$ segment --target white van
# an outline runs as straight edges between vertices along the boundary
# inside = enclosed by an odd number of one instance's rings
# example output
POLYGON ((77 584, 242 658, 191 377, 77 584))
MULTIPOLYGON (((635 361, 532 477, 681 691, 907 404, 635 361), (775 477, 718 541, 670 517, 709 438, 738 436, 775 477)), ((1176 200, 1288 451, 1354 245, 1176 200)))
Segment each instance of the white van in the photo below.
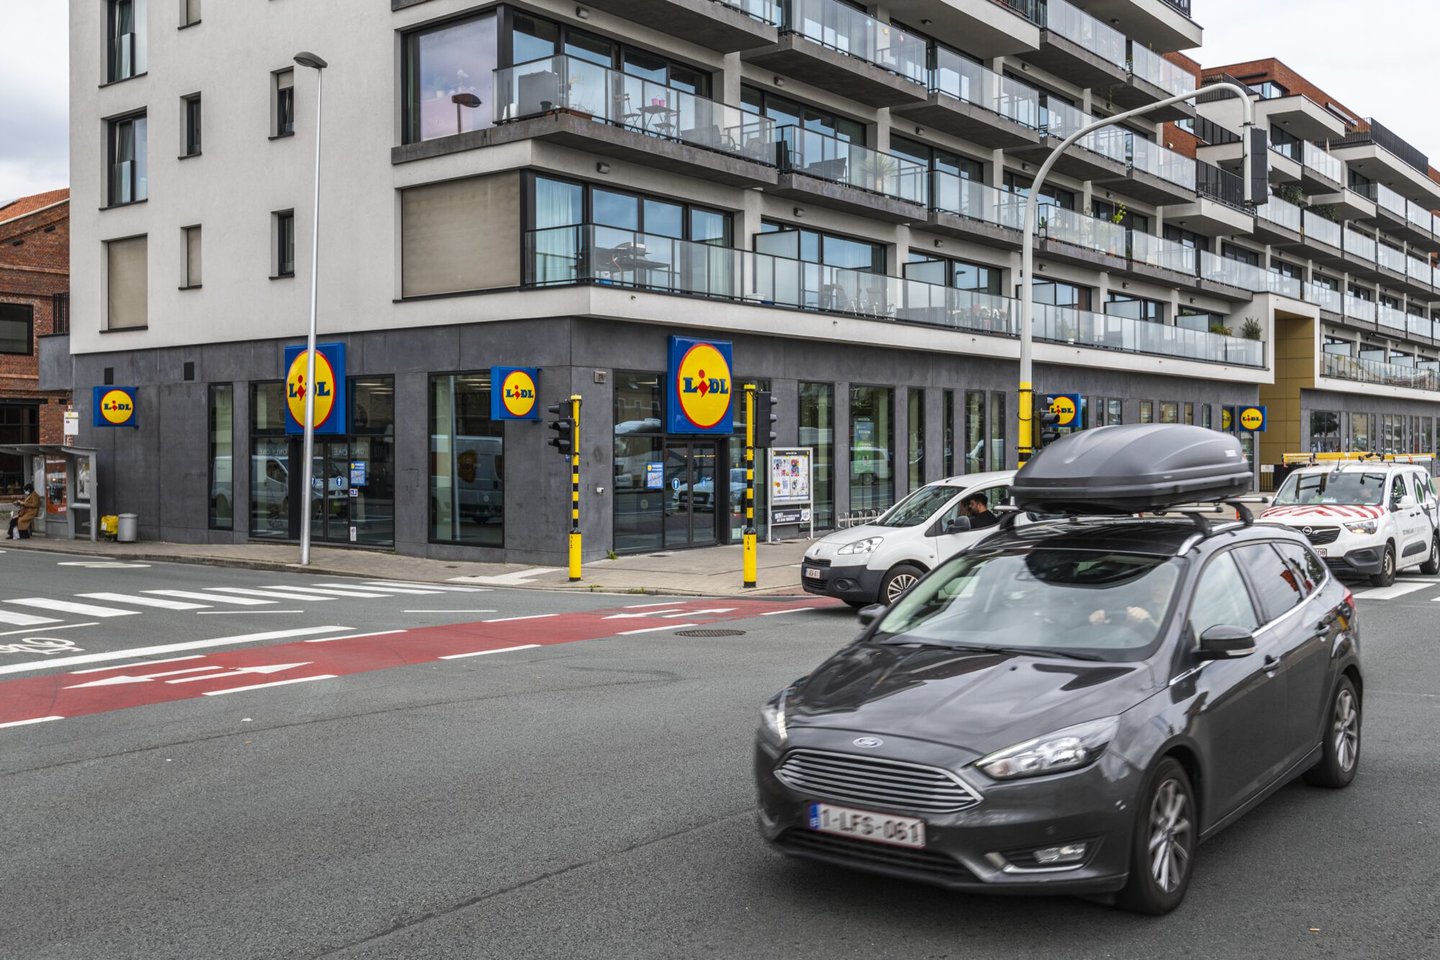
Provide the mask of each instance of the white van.
POLYGON ((839 598, 856 608, 877 602, 891 603, 938 563, 992 533, 993 527, 959 531, 951 530, 951 522, 965 515, 960 501, 974 494, 984 494, 991 509, 1009 503, 1009 489, 1015 470, 962 475, 941 480, 917 489, 873 522, 831 533, 812 544, 803 558, 801 575, 802 585, 807 592, 839 598))
POLYGON ((1440 508, 1434 483, 1425 467, 1407 463, 1347 461, 1330 465, 1302 467, 1291 472, 1259 518, 1264 522, 1284 525, 1302 532, 1335 573, 1368 575, 1375 586, 1389 586, 1399 571, 1412 567, 1429 576, 1440 572, 1440 508))

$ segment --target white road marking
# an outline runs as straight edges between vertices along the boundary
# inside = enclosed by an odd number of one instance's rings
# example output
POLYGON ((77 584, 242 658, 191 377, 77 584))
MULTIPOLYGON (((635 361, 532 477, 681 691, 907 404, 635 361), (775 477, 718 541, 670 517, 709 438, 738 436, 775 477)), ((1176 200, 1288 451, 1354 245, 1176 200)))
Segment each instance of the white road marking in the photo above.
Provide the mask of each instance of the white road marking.
POLYGON ((0 675, 58 667, 77 666, 83 664, 96 663, 223 646, 293 638, 353 629, 347 626, 327 625, 192 641, 119 651, 96 653, 64 658, 59 660, 38 661, 0 666, 0 675))
POLYGON ((562 568, 540 567, 530 567, 521 570, 499 575, 489 576, 464 576, 448 578, 449 582, 458 583, 473 583, 497 586, 510 586, 525 585, 536 577, 559 571, 562 568))
POLYGON ((139 596, 114 593, 86 593, 76 595, 84 598, 108 601, 171 610, 185 610, 202 609, 207 605, 196 603, 163 599, 156 597, 139 596))
POLYGON ((1417 591, 1426 589, 1434 584, 1428 583, 1410 583, 1396 583, 1391 586, 1374 588, 1353 594, 1356 599, 1385 600, 1395 599, 1417 591))
POLYGON ((623 636, 670 630, 674 630, 698 626, 698 624, 692 623, 675 623, 661 626, 624 631, 620 632, 618 635, 623 636))
POLYGON ((317 675, 308 677, 289 679, 260 684, 210 691, 203 691, 204 696, 213 696, 299 683, 303 683, 317 680, 332 679, 337 675, 317 675))
POLYGON ((336 589, 350 591, 368 591, 379 590, 391 594, 430 595, 440 594, 445 591, 433 588, 427 588, 416 585, 403 587, 393 586, 372 586, 364 584, 330 583, 318 583, 319 588, 336 589))
POLYGON ((549 618, 555 617, 559 614, 547 614, 520 616, 492 619, 481 621, 485 623, 497 623, 549 618))
POLYGON ((104 569, 127 568, 148 568, 150 564, 144 563, 97 560, 99 561, 77 561, 57 562, 57 565, 104 569))
POLYGON ((276 614, 302 614, 306 611, 300 610, 267 610, 263 611, 251 610, 245 610, 241 611, 197 611, 196 616, 213 615, 253 615, 276 614))
POLYGON ((21 627, 60 623, 57 619, 0 609, 0 623, 10 623, 21 627))
POLYGON ((88 668, 84 670, 72 671, 70 675, 75 676, 112 670, 131 669, 163 664, 186 661, 203 658, 202 653, 158 660, 142 661, 130 664, 88 668))
POLYGON ((498 611, 495 609, 457 609, 453 610, 445 609, 409 609, 402 611, 407 614, 435 614, 458 613, 493 613, 498 611))
POLYGON ((370 580, 363 583, 379 587, 393 586, 398 587, 418 587, 422 586, 426 589, 449 592, 471 593, 494 592, 486 588, 468 587, 430 583, 421 583, 398 581, 370 580))
POLYGON ((639 609, 655 607, 666 607, 677 606, 687 601, 672 601, 668 602, 626 605, 623 609, 639 609))
POLYGON ((209 672, 222 669, 219 665, 209 665, 171 670, 148 674, 136 675, 123 673, 68 686, 64 689, 70 689, 150 682, 159 678, 202 672, 209 672))
POLYGON ((397 630, 383 631, 369 633, 351 634, 333 637, 313 638, 302 641, 308 643, 320 643, 354 639, 400 634, 408 632, 402 628, 397 630))
POLYGON ((317 597, 336 598, 387 598, 391 595, 385 593, 367 592, 347 590, 321 589, 299 586, 268 586, 264 589, 286 590, 317 597))
POLYGON ((222 596, 210 593, 165 589, 167 590, 145 590, 144 593, 183 599, 246 606, 267 605, 276 601, 230 596, 222 596))
POLYGON ((279 590, 262 590, 247 588, 223 587, 206 588, 205 589, 222 593, 266 598, 300 600, 322 602, 332 598, 326 597, 321 597, 305 594, 286 592, 279 590))
POLYGON ((610 615, 602 618, 606 620, 638 618, 678 618, 704 614, 715 614, 732 612, 737 608, 707 608, 709 609, 689 610, 649 609, 636 613, 625 613, 610 615))
POLYGON ((810 610, 821 609, 820 607, 806 606, 765 612, 760 614, 760 616, 770 616, 787 614, 806 611, 810 610))
MULTIPOLYGON (((49 626, 45 627, 45 632, 48 633, 58 631, 98 625, 100 621, 92 621, 74 624, 68 624, 57 626, 49 626)), ((29 634, 34 633, 34 627, 29 628, 0 632, 0 636, 8 636, 20 634, 29 634)))
POLYGON ((0 728, 14 727, 65 719, 61 716, 44 716, 15 721, 0 723, 0 728))
POLYGON ((168 684, 175 684, 257 674, 266 675, 310 665, 312 661, 292 663, 264 665, 238 668, 232 671, 207 674, 203 676, 190 676, 164 681, 168 684))
POLYGON ((528 649, 537 648, 539 644, 528 644, 501 648, 442 656, 437 659, 443 660, 458 659, 528 649))
POLYGON ((33 607, 40 609, 104 618, 134 615, 138 615, 139 611, 131 610, 121 610, 113 608, 38 597, 14 598, 4 601, 7 603, 33 607))

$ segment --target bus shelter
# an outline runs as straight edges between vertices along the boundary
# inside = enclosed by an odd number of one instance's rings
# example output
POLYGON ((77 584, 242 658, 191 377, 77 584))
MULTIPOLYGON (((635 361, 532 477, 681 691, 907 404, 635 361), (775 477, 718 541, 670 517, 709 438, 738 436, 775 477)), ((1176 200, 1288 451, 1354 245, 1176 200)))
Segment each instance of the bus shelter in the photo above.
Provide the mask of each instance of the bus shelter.
MULTIPOLYGON (((23 466, 22 475, 35 486, 42 499, 41 509, 32 531, 51 539, 97 538, 95 507, 97 496, 96 449, 48 444, 0 444, 0 453, 20 457, 23 466)), ((0 504, 19 497, 20 490, 0 492, 0 504)))

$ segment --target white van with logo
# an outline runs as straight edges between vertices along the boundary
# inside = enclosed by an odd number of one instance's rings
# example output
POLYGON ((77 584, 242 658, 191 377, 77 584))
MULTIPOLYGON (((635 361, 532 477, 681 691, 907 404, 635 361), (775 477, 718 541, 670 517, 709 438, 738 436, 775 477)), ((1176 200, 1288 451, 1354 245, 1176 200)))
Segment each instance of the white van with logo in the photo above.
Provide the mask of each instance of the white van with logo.
POLYGON ((1389 586, 1399 571, 1416 567, 1426 575, 1440 573, 1440 508, 1434 482, 1424 466, 1391 462, 1349 461, 1328 465, 1302 467, 1291 472, 1259 519, 1265 522, 1288 526, 1303 533, 1335 573, 1368 575, 1376 586, 1389 586))
POLYGON ((854 607, 893 601, 938 563, 994 532, 994 526, 957 530, 953 521, 966 516, 960 502, 973 494, 984 494, 991 510, 1010 501, 1009 487, 1016 471, 1000 471, 951 477, 918 488, 878 518, 866 524, 834 532, 813 543, 802 559, 801 584, 807 592, 839 598, 854 607))

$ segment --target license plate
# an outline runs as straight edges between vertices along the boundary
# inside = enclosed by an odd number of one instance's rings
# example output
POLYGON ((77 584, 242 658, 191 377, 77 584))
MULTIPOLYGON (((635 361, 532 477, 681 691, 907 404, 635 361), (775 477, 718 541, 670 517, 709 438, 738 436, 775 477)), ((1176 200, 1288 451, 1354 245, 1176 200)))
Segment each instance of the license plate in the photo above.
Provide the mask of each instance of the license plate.
POLYGON ((874 842, 922 849, 925 845, 925 825, 924 820, 813 802, 809 807, 808 827, 814 831, 874 842))
POLYGON ((822 568, 809 567, 805 567, 803 571, 804 576, 809 579, 822 580, 824 576, 822 568))
POLYGON ((1326 547, 1315 547, 1315 552, 1321 557, 1325 557, 1328 555, 1328 551, 1326 547))

